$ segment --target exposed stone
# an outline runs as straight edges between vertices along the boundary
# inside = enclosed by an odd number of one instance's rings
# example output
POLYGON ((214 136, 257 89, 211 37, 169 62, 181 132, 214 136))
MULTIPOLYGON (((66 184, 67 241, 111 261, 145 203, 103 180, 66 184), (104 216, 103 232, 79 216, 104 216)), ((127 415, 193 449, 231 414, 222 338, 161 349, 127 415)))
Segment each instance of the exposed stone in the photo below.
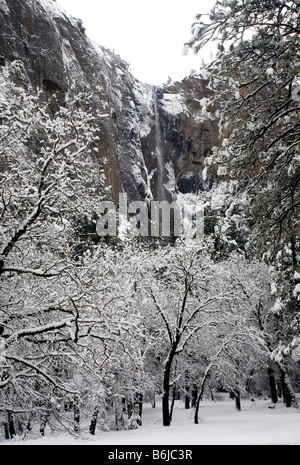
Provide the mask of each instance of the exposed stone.
POLYGON ((13 62, 22 63, 19 72, 14 74, 18 85, 40 87, 55 113, 59 105, 66 105, 70 96, 78 98, 78 104, 83 110, 87 108, 85 96, 92 96, 92 108, 105 116, 99 120, 99 158, 103 164, 108 184, 111 188, 113 199, 118 200, 119 192, 126 191, 130 200, 148 199, 172 196, 175 191, 188 192, 209 189, 213 178, 203 182, 202 170, 205 157, 211 153, 212 147, 218 143, 217 123, 204 109, 203 99, 208 97, 207 83, 196 75, 179 82, 157 88, 139 82, 131 75, 128 64, 110 51, 91 43, 86 36, 81 22, 67 16, 53 0, 0 0, 0 66, 13 62), (157 149, 158 131, 163 149, 160 157, 157 149), (170 189, 170 169, 173 170, 175 185, 170 189), (163 190, 158 188, 161 183, 168 186, 163 190))

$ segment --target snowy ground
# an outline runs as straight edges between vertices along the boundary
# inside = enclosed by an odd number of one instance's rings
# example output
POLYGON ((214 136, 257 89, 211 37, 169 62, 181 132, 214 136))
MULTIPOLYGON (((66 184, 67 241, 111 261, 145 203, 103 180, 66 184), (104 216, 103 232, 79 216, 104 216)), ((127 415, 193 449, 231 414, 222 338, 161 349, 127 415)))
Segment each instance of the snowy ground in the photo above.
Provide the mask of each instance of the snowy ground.
POLYGON ((270 401, 258 400, 254 402, 243 400, 241 413, 236 411, 232 400, 226 398, 222 401, 214 402, 206 400, 201 404, 200 421, 198 425, 193 425, 193 410, 185 410, 182 403, 178 402, 175 407, 172 425, 168 428, 161 426, 161 415, 160 404, 153 410, 149 404, 144 407, 143 426, 137 430, 104 433, 99 430, 94 437, 83 433, 80 439, 62 434, 56 437, 49 435, 42 439, 23 441, 4 441, 1 445, 121 445, 266 445, 300 445, 300 411, 293 408, 285 408, 281 403, 277 404, 275 409, 269 409, 270 401))

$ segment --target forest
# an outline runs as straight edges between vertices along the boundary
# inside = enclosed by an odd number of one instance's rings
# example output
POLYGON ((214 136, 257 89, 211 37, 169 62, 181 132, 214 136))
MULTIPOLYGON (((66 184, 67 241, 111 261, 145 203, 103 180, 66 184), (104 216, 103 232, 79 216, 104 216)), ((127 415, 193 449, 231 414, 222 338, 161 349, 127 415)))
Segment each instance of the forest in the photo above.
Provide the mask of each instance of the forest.
POLYGON ((171 426, 175 400, 182 399, 186 409, 193 409, 192 421, 197 425, 203 399, 227 392, 234 400, 234 408, 241 411, 244 399, 268 397, 274 406, 281 399, 287 408, 298 408, 296 395, 300 388, 300 313, 299 225, 300 135, 300 1, 219 0, 209 16, 199 15, 193 25, 193 36, 185 46, 197 52, 210 41, 217 40, 219 47, 218 57, 205 68, 212 96, 208 104, 217 117, 222 142, 205 161, 205 173, 215 170, 232 185, 231 199, 226 208, 219 210, 206 205, 204 216, 204 238, 186 241, 181 238, 125 237, 99 237, 96 228, 101 201, 110 201, 110 192, 95 144, 105 113, 95 112, 87 94, 80 96, 70 93, 63 106, 45 100, 41 92, 29 86, 20 86, 15 80, 25 72, 21 61, 0 64, 0 440, 44 436, 48 431, 89 432, 143 428, 143 404, 162 402, 161 421, 164 427, 171 426), (79 97, 86 102, 84 108, 77 105, 79 97))

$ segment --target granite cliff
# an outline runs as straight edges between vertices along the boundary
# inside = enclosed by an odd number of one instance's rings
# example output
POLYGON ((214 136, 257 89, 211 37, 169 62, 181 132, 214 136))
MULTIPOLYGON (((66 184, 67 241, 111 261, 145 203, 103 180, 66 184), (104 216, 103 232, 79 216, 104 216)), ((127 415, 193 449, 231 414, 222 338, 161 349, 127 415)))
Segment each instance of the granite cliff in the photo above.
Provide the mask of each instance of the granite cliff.
POLYGON ((85 107, 84 95, 92 96, 92 105, 106 115, 99 123, 99 157, 104 166, 107 182, 111 189, 112 198, 117 201, 119 192, 127 192, 129 200, 152 199, 174 199, 179 194, 197 193, 210 190, 215 180, 215 174, 203 178, 203 162, 218 142, 217 121, 206 109, 206 100, 209 95, 206 81, 195 73, 182 81, 155 88, 139 81, 132 76, 127 63, 110 51, 91 42, 86 35, 81 21, 68 16, 54 0, 0 0, 0 63, 2 67, 14 62, 19 64, 12 78, 21 86, 31 86, 41 89, 45 98, 51 103, 54 112, 57 105, 67 105, 71 96, 78 96, 78 106, 85 107))

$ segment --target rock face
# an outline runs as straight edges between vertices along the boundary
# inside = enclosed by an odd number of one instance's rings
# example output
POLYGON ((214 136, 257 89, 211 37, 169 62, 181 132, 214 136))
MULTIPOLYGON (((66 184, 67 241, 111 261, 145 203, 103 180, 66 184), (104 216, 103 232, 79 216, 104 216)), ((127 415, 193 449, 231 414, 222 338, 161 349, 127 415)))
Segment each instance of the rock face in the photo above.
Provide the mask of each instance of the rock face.
POLYGON ((206 81, 195 75, 187 78, 182 82, 158 89, 157 93, 164 144, 164 161, 167 169, 166 176, 169 177, 168 184, 170 190, 174 189, 182 193, 195 193, 209 189, 213 178, 204 181, 202 175, 205 158, 211 154, 212 148, 218 144, 218 131, 216 119, 206 110, 206 104, 209 94, 206 81))
POLYGON ((216 120, 206 111, 206 99, 209 95, 205 81, 195 74, 184 81, 156 88, 140 82, 131 75, 128 64, 108 50, 89 41, 80 21, 67 16, 54 0, 0 0, 0 67, 12 62, 19 63, 21 71, 14 76, 19 85, 26 87, 30 84, 42 90, 45 98, 51 102, 55 111, 55 105, 67 105, 70 97, 76 95, 80 106, 85 107, 85 96, 92 96, 93 107, 107 116, 99 120, 99 152, 113 199, 117 201, 120 192, 127 192, 129 200, 152 199, 173 199, 179 193, 196 193, 210 188, 213 178, 204 180, 202 174, 204 161, 218 141, 216 120))

